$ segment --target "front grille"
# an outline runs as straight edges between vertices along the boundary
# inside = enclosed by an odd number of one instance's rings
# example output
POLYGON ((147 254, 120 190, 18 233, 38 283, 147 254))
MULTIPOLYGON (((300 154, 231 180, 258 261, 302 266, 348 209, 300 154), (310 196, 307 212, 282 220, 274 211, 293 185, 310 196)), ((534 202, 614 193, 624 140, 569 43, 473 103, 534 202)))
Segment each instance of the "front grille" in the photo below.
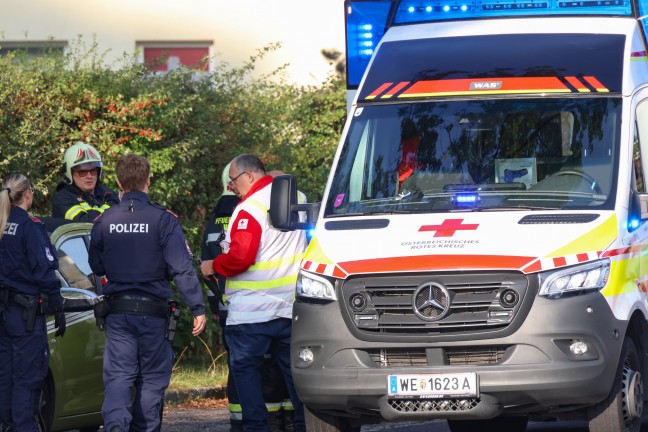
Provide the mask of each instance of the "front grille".
POLYGON ((454 349, 446 349, 446 353, 449 365, 487 365, 498 364, 502 359, 506 351, 506 347, 500 346, 489 346, 485 347, 464 348, 454 349))
POLYGON ((467 273, 424 275, 384 276, 350 279, 344 282, 341 288, 342 300, 345 310, 358 330, 371 334, 379 333, 390 334, 457 334, 465 332, 480 332, 504 328, 512 322, 521 305, 528 287, 527 277, 520 273, 467 273), (504 298, 514 298, 513 304, 507 303, 504 298), (431 300, 426 303, 426 296, 431 300))
POLYGON ((492 365, 500 363, 507 349, 507 346, 476 346, 478 347, 458 348, 435 348, 430 350, 441 350, 443 354, 440 358, 432 354, 428 356, 428 350, 423 348, 417 349, 378 349, 366 351, 373 362, 380 367, 414 367, 437 366, 448 365, 452 366, 463 365, 472 365, 481 366, 492 365), (435 362, 433 359, 441 358, 440 362, 435 362))
POLYGON ((480 400, 479 398, 471 398, 467 399, 426 399, 422 400, 416 399, 390 399, 388 403, 390 407, 399 412, 405 413, 424 412, 444 412, 467 411, 473 409, 479 404, 480 400))
POLYGON ((381 367, 419 367, 428 366, 427 356, 425 350, 423 349, 417 351, 413 350, 403 350, 381 349, 379 350, 368 350, 367 352, 374 363, 381 367))

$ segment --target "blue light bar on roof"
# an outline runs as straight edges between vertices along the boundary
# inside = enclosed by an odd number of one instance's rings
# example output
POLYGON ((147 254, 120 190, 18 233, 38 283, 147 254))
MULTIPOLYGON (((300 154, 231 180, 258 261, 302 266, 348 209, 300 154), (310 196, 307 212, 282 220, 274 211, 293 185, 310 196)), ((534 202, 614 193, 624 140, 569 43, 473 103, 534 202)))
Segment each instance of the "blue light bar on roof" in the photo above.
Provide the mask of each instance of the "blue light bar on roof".
POLYGON ((393 24, 409 24, 419 22, 425 22, 451 20, 466 18, 559 15, 599 15, 632 16, 632 6, 630 0, 528 0, 524 1, 512 0, 475 0, 457 1, 453 0, 445 1, 404 0, 398 5, 393 24))

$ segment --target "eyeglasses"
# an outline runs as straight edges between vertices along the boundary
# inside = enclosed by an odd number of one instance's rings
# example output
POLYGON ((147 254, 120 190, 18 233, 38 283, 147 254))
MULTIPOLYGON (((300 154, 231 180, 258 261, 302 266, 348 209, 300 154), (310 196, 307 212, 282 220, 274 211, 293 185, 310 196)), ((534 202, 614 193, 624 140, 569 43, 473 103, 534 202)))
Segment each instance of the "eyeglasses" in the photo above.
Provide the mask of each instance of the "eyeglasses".
POLYGON ((242 172, 234 178, 233 178, 228 182, 228 186, 230 187, 234 187, 234 185, 237 179, 243 175, 244 174, 248 172, 244 171, 242 172))
POLYGON ((93 177, 98 175, 98 169, 96 168, 92 168, 94 169, 80 170, 74 170, 73 172, 77 174, 80 177, 93 176, 93 177))

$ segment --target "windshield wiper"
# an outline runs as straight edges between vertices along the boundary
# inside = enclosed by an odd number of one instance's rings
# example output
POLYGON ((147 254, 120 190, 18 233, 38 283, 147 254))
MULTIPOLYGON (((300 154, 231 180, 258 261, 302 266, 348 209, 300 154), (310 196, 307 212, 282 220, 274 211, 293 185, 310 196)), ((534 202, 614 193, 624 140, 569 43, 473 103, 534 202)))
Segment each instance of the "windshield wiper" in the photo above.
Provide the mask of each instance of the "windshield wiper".
POLYGON ((562 210, 562 208, 558 207, 529 206, 508 206, 504 207, 477 207, 471 208, 451 209, 450 212, 482 212, 513 211, 526 211, 530 210, 533 211, 562 210))

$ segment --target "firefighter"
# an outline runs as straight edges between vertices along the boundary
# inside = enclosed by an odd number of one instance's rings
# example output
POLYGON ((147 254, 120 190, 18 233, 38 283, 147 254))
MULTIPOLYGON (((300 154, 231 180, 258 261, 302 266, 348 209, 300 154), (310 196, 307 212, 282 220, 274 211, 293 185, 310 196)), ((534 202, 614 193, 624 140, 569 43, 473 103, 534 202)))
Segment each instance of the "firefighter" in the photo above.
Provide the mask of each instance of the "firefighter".
POLYGON ((52 312, 55 316, 56 337, 63 337, 66 327, 65 315, 62 310, 63 301, 60 292, 60 283, 55 272, 58 267, 58 258, 41 221, 27 213, 33 202, 34 191, 30 182, 23 174, 15 173, 4 178, 0 195, 0 250, 0 372, 0 431, 29 432, 36 431, 38 427, 36 418, 41 385, 47 375, 49 360, 46 314, 52 312))
POLYGON ((58 185, 52 204, 52 217, 62 218, 79 222, 91 222, 108 208, 118 203, 119 199, 118 195, 113 191, 101 183, 104 174, 102 160, 98 151, 91 145, 79 141, 67 149, 64 154, 63 179, 58 185))

